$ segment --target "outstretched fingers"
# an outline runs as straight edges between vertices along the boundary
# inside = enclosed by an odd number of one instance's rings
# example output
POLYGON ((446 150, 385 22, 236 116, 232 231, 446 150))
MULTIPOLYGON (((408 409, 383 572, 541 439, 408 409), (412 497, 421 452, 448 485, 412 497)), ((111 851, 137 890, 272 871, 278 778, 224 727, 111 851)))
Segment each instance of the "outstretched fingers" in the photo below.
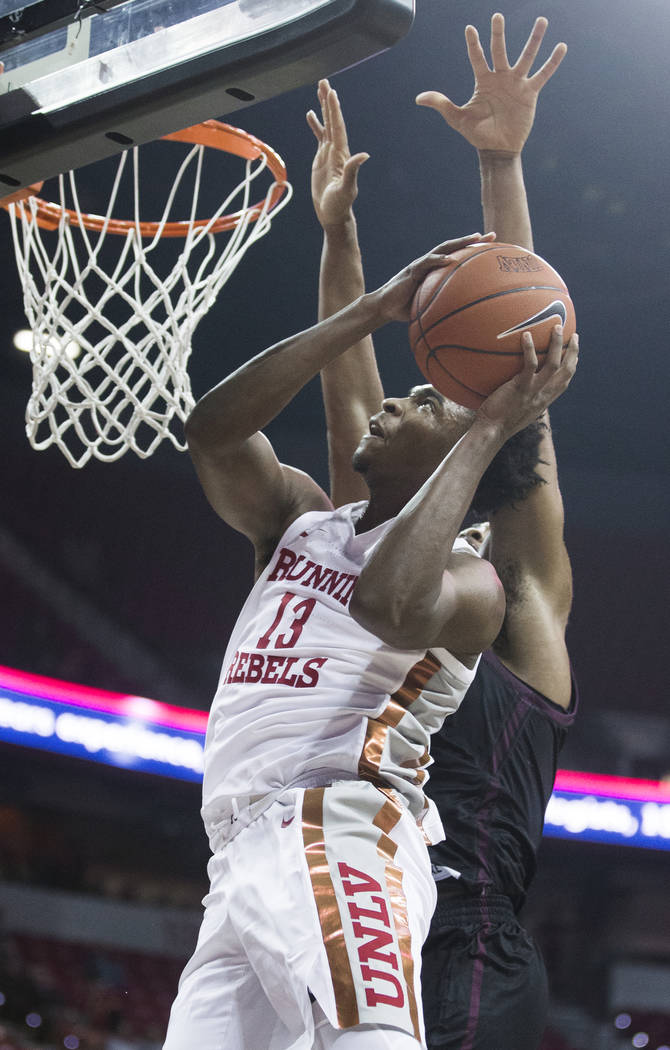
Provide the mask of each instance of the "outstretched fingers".
POLYGON ((346 193, 355 196, 357 192, 357 179, 359 170, 363 163, 369 159, 369 154, 365 153, 358 153, 348 159, 344 165, 342 172, 342 186, 346 193))
POLYGON ((529 79, 529 83, 539 91, 557 70, 564 58, 567 52, 567 45, 562 42, 555 46, 551 54, 540 69, 529 79))
MULTIPOLYGON (((327 79, 322 79, 318 85, 318 96, 321 112, 321 121, 312 109, 306 115, 307 122, 319 145, 332 145, 339 154, 344 157, 348 155, 349 149, 346 125, 342 113, 337 93, 331 86, 327 79)), ((357 168, 367 156, 358 155, 357 168)))
POLYGON ((510 69, 507 53, 505 37, 505 28, 504 17, 501 13, 497 13, 492 16, 491 23, 491 54, 494 71, 506 71, 510 69))
POLYGON ((471 25, 467 25, 465 31, 465 35, 467 51, 471 66, 476 78, 484 76, 487 72, 491 72, 485 57, 477 29, 471 25))
POLYGON ((330 90, 330 85, 327 79, 323 79, 319 81, 317 89, 317 96, 321 111, 321 122, 314 111, 310 109, 306 115, 307 122, 320 145, 328 139, 327 97, 330 90))
POLYGON ((522 76, 527 75, 537 55, 546 31, 548 23, 547 19, 543 17, 538 17, 535 22, 528 38, 513 68, 522 76))
POLYGON ((308 124, 319 144, 323 142, 325 138, 325 129, 317 117, 314 111, 310 110, 306 115, 307 124, 308 124))
POLYGON ((450 126, 454 126, 460 114, 461 108, 452 102, 448 97, 441 93, 436 91, 425 91, 416 96, 415 100, 417 105, 435 109, 450 126))
POLYGON ((328 99, 331 89, 328 79, 323 79, 319 81, 317 93, 320 105, 323 124, 326 138, 330 139, 330 126, 328 99))
POLYGON ((327 127, 330 138, 335 148, 343 152, 349 152, 347 132, 339 101, 339 97, 335 89, 330 88, 325 101, 325 112, 327 115, 327 127))

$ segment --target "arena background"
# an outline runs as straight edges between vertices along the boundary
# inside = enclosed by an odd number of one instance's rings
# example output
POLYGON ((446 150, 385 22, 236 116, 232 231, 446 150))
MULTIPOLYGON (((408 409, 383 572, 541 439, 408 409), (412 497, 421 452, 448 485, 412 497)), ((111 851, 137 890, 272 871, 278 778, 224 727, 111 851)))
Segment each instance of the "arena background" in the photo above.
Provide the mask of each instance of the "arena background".
MULTIPOLYGON (((581 691, 581 714, 560 761, 564 768, 657 780, 670 771, 666 673, 668 550, 667 446, 668 230, 667 198, 670 8, 665 0, 534 1, 504 4, 509 52, 515 57, 538 13, 550 18, 543 57, 559 39, 568 42, 568 56, 541 96, 536 126, 523 156, 537 249, 564 275, 575 301, 581 341, 580 374, 552 414, 576 585, 569 643, 581 691)), ((4 257, 0 297, 5 322, 1 348, 0 423, 3 446, 0 515, 0 664, 204 711, 212 695, 225 642, 249 587, 252 565, 248 545, 219 522, 204 501, 188 458, 166 446, 145 463, 129 455, 117 463, 72 470, 58 451, 33 452, 25 439, 23 415, 30 388, 29 361, 12 346, 13 331, 25 327, 7 217, 0 217, 4 257)), ((197 785, 3 745, 0 752, 0 929, 3 933, 0 1046, 65 1045, 119 1050, 129 1044, 158 1044, 179 968, 192 943, 207 854, 199 823, 197 785), (93 907, 91 929, 109 930, 100 945, 82 924, 82 942, 54 937, 55 919, 75 893, 93 907), (31 936, 12 929, 19 885, 36 895, 20 906, 37 916, 31 936), (149 953, 140 951, 131 931, 162 928, 149 953), (34 1013, 44 1020, 33 1028, 24 1019, 34 1013)), ((372 154, 361 174, 357 212, 369 288, 440 239, 481 227, 475 153, 433 113, 414 106, 416 92, 435 87, 461 103, 471 94, 462 27, 472 21, 486 40, 493 6, 480 0, 418 0, 415 27, 393 50, 335 77, 354 148, 372 154)), ((545 949, 552 985, 552 1027, 544 1050, 664 1046, 669 1043, 670 923, 667 906, 668 853, 551 838, 544 845, 527 917, 545 949), (665 1012, 652 990, 665 986, 665 1012)), ((238 111, 229 119, 275 146, 287 164, 296 195, 267 238, 249 253, 196 333, 191 373, 196 396, 255 352, 314 321, 320 236, 307 191, 313 141, 303 114, 316 103, 311 87, 238 111)), ((309 388, 268 431, 281 456, 326 482, 325 445, 319 387, 309 388)), ((417 378, 402 325, 380 332, 377 344, 386 389, 400 394, 417 378)))

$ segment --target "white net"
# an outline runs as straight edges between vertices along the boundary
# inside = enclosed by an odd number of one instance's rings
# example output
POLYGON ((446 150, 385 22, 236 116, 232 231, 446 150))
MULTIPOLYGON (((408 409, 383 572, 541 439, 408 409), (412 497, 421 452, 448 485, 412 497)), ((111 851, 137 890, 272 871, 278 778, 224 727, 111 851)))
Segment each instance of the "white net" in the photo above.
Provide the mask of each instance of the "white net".
POLYGON ((139 215, 140 156, 137 148, 121 154, 106 214, 99 218, 100 230, 93 231, 71 222, 65 210, 68 206, 81 218, 75 173, 58 178, 62 213, 56 230, 39 227, 35 197, 10 206, 9 211, 26 315, 33 334, 33 385, 26 413, 26 432, 35 450, 56 444, 74 467, 81 467, 92 457, 105 461, 117 460, 129 449, 144 459, 166 438, 183 451, 182 424, 194 404, 187 368, 194 330, 247 249, 270 229, 271 220, 290 198, 290 186, 271 212, 269 192, 259 212, 250 202, 251 186, 268 164, 264 155, 245 162, 245 177, 221 204, 204 227, 195 225, 205 146, 193 146, 181 164, 154 235, 142 240, 139 215), (124 236, 110 233, 114 206, 128 158, 131 157, 135 218, 124 236), (187 175, 193 182, 191 213, 183 240, 161 238, 179 188, 187 175), (228 234, 211 234, 214 221, 234 210, 240 219, 228 234), (178 255, 172 266, 161 263, 168 244, 178 255))

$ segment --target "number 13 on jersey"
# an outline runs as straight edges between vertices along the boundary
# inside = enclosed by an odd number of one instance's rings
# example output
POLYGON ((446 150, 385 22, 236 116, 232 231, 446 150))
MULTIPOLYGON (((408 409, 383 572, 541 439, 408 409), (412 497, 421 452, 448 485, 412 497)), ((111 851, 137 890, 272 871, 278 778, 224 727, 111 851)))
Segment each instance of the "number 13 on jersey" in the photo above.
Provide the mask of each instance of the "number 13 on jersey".
POLYGON ((303 598, 291 592, 286 592, 282 597, 275 617, 269 628, 257 641, 256 648, 260 649, 275 648, 273 649, 291 648, 295 646, 302 632, 303 628, 310 616, 316 603, 316 598, 303 598), (284 628, 283 620, 289 621, 287 633, 274 633, 284 628))

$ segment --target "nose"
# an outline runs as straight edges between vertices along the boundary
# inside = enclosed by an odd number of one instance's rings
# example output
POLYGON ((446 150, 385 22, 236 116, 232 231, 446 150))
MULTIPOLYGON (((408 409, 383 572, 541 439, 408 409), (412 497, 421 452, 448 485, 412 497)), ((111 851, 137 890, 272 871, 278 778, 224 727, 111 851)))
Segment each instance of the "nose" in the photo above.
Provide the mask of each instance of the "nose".
POLYGON ((490 525, 487 521, 472 526, 460 534, 468 540, 477 552, 484 554, 487 548, 490 534, 490 525))
POLYGON ((382 408, 384 412, 393 415, 399 415, 401 412, 401 407, 400 400, 396 398, 385 398, 382 403, 382 408))

